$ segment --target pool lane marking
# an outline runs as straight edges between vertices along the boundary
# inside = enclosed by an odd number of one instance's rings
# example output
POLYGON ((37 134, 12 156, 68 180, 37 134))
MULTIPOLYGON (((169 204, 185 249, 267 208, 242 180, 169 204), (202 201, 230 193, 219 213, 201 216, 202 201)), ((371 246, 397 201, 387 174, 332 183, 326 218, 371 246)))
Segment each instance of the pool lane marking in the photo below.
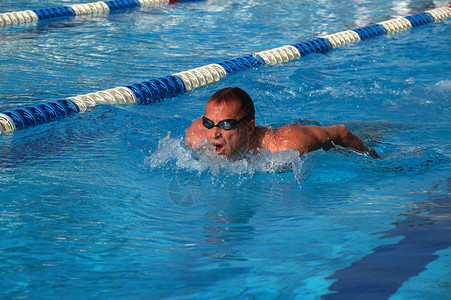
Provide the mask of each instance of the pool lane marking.
POLYGON ((114 0, 109 1, 103 1, 57 7, 22 11, 6 13, 0 13, 0 26, 3 26, 35 22, 45 20, 49 20, 61 18, 67 18, 85 15, 104 14, 108 14, 111 12, 123 11, 129 9, 150 6, 165 5, 180 2, 191 2, 194 0, 114 0))
POLYGON ((369 254, 353 262, 349 266, 335 271, 331 276, 326 279, 335 281, 328 288, 331 294, 323 295, 322 299, 330 300, 337 299, 353 299, 358 292, 359 298, 366 299, 388 299, 407 281, 425 271, 428 264, 438 258, 437 251, 445 249, 451 246, 451 220, 448 216, 451 212, 451 205, 449 199, 449 195, 451 188, 451 177, 437 184, 427 192, 430 196, 422 201, 415 202, 415 208, 401 215, 405 219, 392 223, 396 228, 385 231, 380 239, 389 238, 404 237, 399 242, 381 245, 372 249, 369 254), (441 185, 446 185, 442 191, 438 190, 441 185), (434 191, 440 193, 431 196, 434 191))
MULTIPOLYGON (((392 34, 407 30, 414 27, 441 20, 451 16, 451 6, 439 8, 354 29, 332 34, 306 41, 258 52, 240 57, 231 59, 215 64, 211 64, 166 76, 124 86, 77 96, 37 105, 0 113, 0 132, 10 132, 32 126, 64 118, 72 114, 85 112, 89 107, 94 107, 98 105, 138 104, 149 104, 161 101, 166 98, 173 97, 217 82, 229 74, 264 65, 275 65, 289 62, 300 58, 311 53, 326 53, 332 49, 385 34, 392 34)), ((119 1, 106 1, 110 3, 119 1)), ((141 2, 151 3, 143 0, 141 2)))

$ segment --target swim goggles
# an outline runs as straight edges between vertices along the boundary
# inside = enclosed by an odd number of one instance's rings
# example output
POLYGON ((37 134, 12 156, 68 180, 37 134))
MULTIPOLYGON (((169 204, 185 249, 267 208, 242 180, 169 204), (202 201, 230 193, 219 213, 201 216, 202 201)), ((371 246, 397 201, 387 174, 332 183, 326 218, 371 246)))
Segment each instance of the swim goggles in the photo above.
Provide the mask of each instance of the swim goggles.
POLYGON ((218 124, 214 124, 214 122, 204 116, 202 118, 204 128, 210 129, 214 127, 218 127, 224 130, 231 130, 236 127, 239 123, 246 119, 247 117, 237 120, 231 119, 229 119, 218 122, 218 124))

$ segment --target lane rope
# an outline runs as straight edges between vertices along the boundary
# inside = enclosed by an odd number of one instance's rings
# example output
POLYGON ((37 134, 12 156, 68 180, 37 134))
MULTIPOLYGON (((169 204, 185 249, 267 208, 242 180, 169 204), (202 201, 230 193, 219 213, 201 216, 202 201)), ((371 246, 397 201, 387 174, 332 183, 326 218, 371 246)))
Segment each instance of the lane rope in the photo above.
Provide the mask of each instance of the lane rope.
POLYGON ((29 10, 6 13, 0 13, 0 26, 14 25, 19 24, 36 22, 46 20, 51 20, 63 18, 68 18, 86 15, 92 15, 109 14, 113 12, 118 12, 141 7, 162 5, 166 5, 181 2, 195 2, 200 0, 112 0, 110 1, 103 1, 58 7, 29 10))
MULTIPOLYGON (((310 40, 263 51, 192 69, 171 75, 140 82, 125 86, 72 97, 69 98, 7 111, 0 113, 0 134, 61 119, 77 113, 85 112, 90 108, 98 105, 149 104, 161 101, 217 82, 228 75, 240 71, 256 68, 263 65, 275 65, 289 62, 300 58, 311 53, 325 53, 335 48, 376 37, 380 35, 397 33, 418 26, 442 20, 451 16, 451 6, 439 8, 354 29, 328 35, 310 40)), ((149 0, 141 2, 152 2, 149 0)))

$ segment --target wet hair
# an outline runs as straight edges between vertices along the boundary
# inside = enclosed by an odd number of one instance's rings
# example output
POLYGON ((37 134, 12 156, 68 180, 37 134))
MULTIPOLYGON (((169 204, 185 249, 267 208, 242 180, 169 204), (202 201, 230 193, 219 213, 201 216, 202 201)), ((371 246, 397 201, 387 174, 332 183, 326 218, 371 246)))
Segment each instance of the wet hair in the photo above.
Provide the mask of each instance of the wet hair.
POLYGON ((236 101, 241 105, 241 108, 246 112, 246 117, 251 120, 255 120, 255 110, 253 101, 249 95, 243 90, 237 87, 229 87, 216 91, 208 100, 208 102, 214 102, 219 104, 228 103, 236 101))

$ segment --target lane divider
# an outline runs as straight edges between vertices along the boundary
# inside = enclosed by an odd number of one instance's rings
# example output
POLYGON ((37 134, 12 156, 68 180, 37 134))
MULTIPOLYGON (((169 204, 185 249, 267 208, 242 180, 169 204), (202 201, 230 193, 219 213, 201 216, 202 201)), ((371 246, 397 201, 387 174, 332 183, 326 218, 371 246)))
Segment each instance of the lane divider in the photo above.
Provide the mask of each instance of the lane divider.
POLYGON ((340 32, 333 34, 324 36, 325 39, 329 40, 333 48, 339 47, 344 45, 348 43, 352 43, 357 42, 361 40, 360 35, 354 30, 348 30, 346 31, 340 32))
POLYGON ((129 9, 151 6, 170 4, 180 2, 194 2, 197 0, 113 0, 109 1, 103 1, 65 6, 59 7, 30 10, 7 13, 0 13, 0 26, 12 25, 26 23, 63 18, 73 17, 85 15, 104 14, 108 14, 111 12, 123 11, 129 9))
POLYGON ((0 133, 9 132, 61 119, 77 113, 85 112, 88 108, 100 105, 141 104, 149 104, 162 101, 163 99, 173 97, 217 82, 229 74, 244 70, 256 68, 263 65, 273 65, 285 63, 298 59, 311 53, 325 53, 332 49, 385 34, 397 33, 418 26, 442 20, 451 16, 451 6, 435 9, 396 19, 385 21, 367 26, 328 35, 314 39, 259 52, 196 68, 166 76, 136 83, 129 85, 55 101, 17 109, 0 113, 0 133))

